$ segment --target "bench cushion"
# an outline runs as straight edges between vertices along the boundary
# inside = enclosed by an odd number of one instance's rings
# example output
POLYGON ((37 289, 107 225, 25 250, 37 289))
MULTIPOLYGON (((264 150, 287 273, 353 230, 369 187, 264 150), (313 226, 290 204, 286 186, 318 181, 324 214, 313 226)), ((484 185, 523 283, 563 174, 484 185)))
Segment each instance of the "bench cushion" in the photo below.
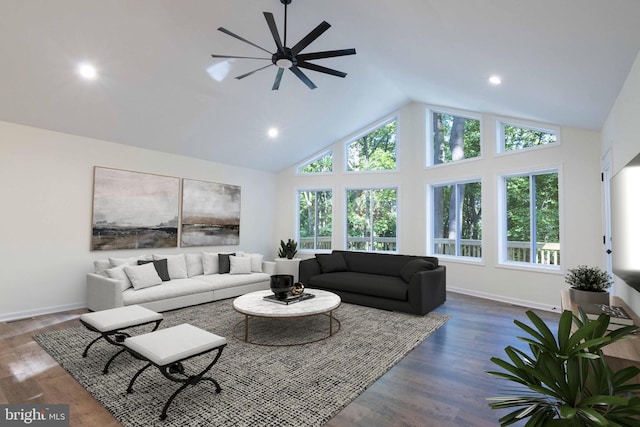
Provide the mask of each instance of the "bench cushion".
POLYGON ((153 363, 158 366, 165 366, 226 344, 226 339, 189 324, 182 324, 176 326, 125 339, 124 345, 153 363))
POLYGON ((84 314, 80 316, 80 320, 90 325, 100 332, 107 332, 152 322, 162 319, 162 315, 153 311, 138 305, 132 305, 121 307, 84 314))

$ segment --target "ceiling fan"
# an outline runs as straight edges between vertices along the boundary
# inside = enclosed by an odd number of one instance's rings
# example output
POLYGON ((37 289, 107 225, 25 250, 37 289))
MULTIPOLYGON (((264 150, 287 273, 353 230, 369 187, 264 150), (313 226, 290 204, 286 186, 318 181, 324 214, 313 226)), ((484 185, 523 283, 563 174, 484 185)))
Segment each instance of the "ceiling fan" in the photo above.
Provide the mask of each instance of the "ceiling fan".
POLYGON ((281 40, 272 12, 263 12, 276 45, 277 50, 272 52, 222 27, 217 29, 222 32, 270 54, 270 58, 225 55, 211 54, 215 58, 228 58, 251 59, 270 60, 272 63, 236 77, 236 79, 242 79, 273 65, 278 68, 278 70, 271 90, 278 90, 285 69, 288 69, 312 90, 317 87, 303 72, 300 68, 306 69, 344 78, 346 73, 308 62, 310 60, 336 57, 356 54, 355 48, 307 53, 300 53, 329 28, 330 24, 324 21, 292 47, 287 47, 287 7, 293 0, 280 0, 284 7, 284 36, 281 40))

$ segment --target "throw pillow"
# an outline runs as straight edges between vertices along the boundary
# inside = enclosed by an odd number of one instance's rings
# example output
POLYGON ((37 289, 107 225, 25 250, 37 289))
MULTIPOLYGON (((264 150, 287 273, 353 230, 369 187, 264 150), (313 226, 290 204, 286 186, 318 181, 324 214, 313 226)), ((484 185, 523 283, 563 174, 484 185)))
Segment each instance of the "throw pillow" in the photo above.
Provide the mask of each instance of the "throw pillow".
POLYGON ((153 257, 154 260, 167 259, 167 266, 169 275, 171 279, 180 279, 187 278, 187 270, 186 259, 184 254, 171 255, 160 255, 154 254, 153 257))
POLYGON ((204 274, 202 254, 196 253, 185 253, 187 268, 187 273, 188 277, 190 277, 204 274))
POLYGON ((415 259, 406 263, 402 268, 400 272, 400 275, 403 280, 408 283, 410 282, 412 276, 416 273, 420 271, 425 271, 432 270, 436 267, 434 264, 424 259, 415 259))
POLYGON ((254 272, 261 273, 263 272, 262 267, 263 255, 259 254, 255 254, 245 253, 242 257, 247 257, 251 259, 251 271, 254 272))
POLYGON ((236 256, 235 252, 229 254, 218 254, 219 266, 219 274, 223 274, 231 272, 230 271, 230 262, 229 257, 232 256, 236 256))
POLYGON ((94 272, 98 274, 104 275, 104 271, 113 267, 110 262, 109 259, 100 259, 95 261, 94 262, 94 272))
POLYGON ((203 272, 205 275, 216 274, 219 272, 219 260, 218 253, 209 253, 203 252, 202 254, 203 272))
POLYGON ((348 271, 348 267, 344 258, 341 253, 332 253, 330 254, 316 254, 316 258, 321 268, 322 273, 327 273, 344 271, 348 271))
POLYGON ((141 256, 122 258, 110 257, 109 260, 112 267, 116 267, 116 266, 125 264, 130 265, 137 265, 137 261, 140 260, 147 260, 151 259, 149 257, 145 255, 141 255, 141 256))
POLYGON ((149 287, 158 285, 162 283, 162 279, 161 279, 152 263, 142 264, 144 265, 135 266, 125 265, 124 270, 129 278, 135 290, 138 290, 149 287))
POLYGON ((106 277, 113 279, 120 280, 121 286, 123 291, 133 286, 123 268, 128 264, 122 264, 122 265, 105 270, 104 271, 106 277))
POLYGON ((251 274, 251 258, 247 257, 229 256, 230 266, 230 274, 251 274))
POLYGON ((138 260, 137 265, 141 265, 149 263, 153 263, 154 267, 155 267, 156 271, 162 280, 163 281, 167 281, 171 280, 168 272, 167 261, 165 258, 160 260, 147 261, 145 260, 138 260))

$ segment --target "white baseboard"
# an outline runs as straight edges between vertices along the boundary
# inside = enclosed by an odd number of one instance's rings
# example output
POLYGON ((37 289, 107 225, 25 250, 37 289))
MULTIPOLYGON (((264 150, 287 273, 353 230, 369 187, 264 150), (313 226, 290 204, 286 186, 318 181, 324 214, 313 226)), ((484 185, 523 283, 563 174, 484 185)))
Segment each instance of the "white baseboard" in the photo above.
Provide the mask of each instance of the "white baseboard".
MULTIPOLYGON (((535 302, 514 298, 506 297, 502 295, 493 294, 466 289, 447 286, 447 291, 487 299, 524 307, 552 312, 561 313, 562 311, 560 305, 556 306, 552 305, 542 304, 535 302)), ((560 297, 560 293, 558 290, 558 297, 560 297)))
POLYGON ((36 309, 9 313, 0 314, 0 322, 7 322, 31 318, 36 316, 43 315, 71 310, 79 309, 88 307, 86 301, 76 303, 57 306, 44 307, 36 309))

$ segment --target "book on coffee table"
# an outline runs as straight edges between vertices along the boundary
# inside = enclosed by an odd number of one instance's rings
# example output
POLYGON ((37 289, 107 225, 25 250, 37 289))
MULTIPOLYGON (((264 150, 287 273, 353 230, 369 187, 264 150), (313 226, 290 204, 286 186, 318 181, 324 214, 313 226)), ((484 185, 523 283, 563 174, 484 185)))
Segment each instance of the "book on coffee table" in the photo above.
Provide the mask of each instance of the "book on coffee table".
POLYGON ((582 308, 589 319, 595 320, 602 314, 610 315, 610 323, 622 325, 632 325, 634 324, 633 320, 625 310, 620 306, 611 306, 604 304, 589 304, 582 306, 582 308))
POLYGON ((264 300, 273 302, 285 305, 287 305, 314 298, 315 296, 314 294, 306 293, 301 293, 303 294, 293 296, 293 295, 288 296, 287 298, 283 300, 277 299, 275 295, 269 295, 264 297, 263 296, 264 300))

